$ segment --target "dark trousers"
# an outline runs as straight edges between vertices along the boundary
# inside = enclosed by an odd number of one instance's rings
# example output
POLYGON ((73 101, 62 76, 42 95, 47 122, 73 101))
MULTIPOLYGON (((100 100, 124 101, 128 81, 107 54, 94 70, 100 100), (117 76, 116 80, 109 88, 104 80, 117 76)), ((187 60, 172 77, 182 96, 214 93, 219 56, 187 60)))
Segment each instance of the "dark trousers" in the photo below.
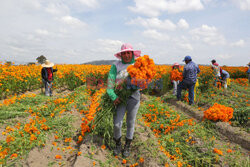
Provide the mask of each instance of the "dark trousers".
POLYGON ((188 89, 189 93, 189 97, 188 95, 189 100, 189 104, 193 104, 194 102, 194 91, 195 83, 190 83, 182 81, 182 82, 179 83, 177 87, 177 99, 180 100, 181 98, 181 93, 182 89, 188 89))

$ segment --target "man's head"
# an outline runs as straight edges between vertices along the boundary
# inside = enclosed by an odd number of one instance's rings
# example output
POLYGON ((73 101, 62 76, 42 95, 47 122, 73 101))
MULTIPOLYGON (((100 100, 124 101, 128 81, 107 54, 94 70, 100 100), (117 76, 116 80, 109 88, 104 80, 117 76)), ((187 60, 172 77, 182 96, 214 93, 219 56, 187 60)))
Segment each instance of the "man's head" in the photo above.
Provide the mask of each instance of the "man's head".
POLYGON ((216 60, 214 58, 211 62, 212 64, 216 63, 216 60))
POLYGON ((185 57, 183 61, 185 61, 186 64, 190 62, 191 60, 192 62, 192 58, 188 55, 186 56, 185 57))

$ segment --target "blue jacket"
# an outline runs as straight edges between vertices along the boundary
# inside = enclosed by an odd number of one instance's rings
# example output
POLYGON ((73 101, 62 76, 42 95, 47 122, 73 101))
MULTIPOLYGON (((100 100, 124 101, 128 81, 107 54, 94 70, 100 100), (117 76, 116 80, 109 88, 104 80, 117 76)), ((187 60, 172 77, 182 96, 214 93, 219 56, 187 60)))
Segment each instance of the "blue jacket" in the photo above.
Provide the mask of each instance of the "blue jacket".
POLYGON ((195 84, 197 79, 197 75, 200 71, 200 70, 197 64, 196 64, 192 61, 191 61, 184 66, 183 77, 183 82, 190 84, 195 84))

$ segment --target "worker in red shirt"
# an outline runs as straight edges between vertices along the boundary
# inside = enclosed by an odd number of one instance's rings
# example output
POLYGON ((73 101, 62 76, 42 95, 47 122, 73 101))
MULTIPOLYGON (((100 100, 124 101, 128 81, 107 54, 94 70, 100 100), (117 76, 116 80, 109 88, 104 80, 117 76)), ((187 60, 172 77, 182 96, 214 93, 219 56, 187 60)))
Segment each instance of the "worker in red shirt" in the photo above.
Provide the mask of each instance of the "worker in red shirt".
POLYGON ((48 96, 52 96, 52 88, 53 76, 53 72, 57 72, 57 69, 53 69, 54 63, 53 63, 48 60, 47 59, 43 65, 42 63, 42 67, 43 67, 41 71, 42 79, 43 82, 45 87, 45 95, 48 96))

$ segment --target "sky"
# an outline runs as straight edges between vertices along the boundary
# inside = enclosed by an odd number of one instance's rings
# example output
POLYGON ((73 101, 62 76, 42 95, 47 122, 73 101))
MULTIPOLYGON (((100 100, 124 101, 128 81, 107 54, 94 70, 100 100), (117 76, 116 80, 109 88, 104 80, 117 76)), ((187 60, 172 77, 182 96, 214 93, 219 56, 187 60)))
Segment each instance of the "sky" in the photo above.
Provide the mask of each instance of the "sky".
POLYGON ((216 59, 220 65, 237 66, 245 66, 250 60, 250 0, 1 0, 0 5, 0 61, 12 61, 16 63, 36 62, 38 56, 43 55, 51 61, 57 64, 79 64, 96 60, 115 60, 114 54, 119 52, 123 43, 128 43, 132 44, 135 50, 141 50, 142 55, 149 55, 158 64, 165 64, 182 63, 183 58, 187 55, 190 55, 195 63, 200 64, 210 64, 212 59, 216 59))

